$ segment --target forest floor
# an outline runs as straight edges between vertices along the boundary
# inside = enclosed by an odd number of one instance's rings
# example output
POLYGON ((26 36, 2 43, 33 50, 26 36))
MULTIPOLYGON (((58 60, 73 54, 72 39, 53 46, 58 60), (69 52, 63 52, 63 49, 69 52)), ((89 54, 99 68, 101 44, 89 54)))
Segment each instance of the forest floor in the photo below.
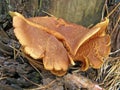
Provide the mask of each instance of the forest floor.
MULTIPOLYGON (((93 69, 92 68, 84 72, 81 71, 76 68, 71 67, 68 71, 68 74, 62 77, 58 77, 52 74, 48 71, 44 70, 45 69, 38 70, 28 62, 28 61, 25 57, 20 54, 19 49, 20 45, 13 32, 12 19, 8 14, 1 15, 0 18, 0 90, 88 90, 77 86, 71 82, 67 81, 66 78, 67 75, 72 73, 78 77, 81 77, 81 75, 88 79, 94 83, 97 84, 102 87, 106 90, 119 90, 120 88, 120 45, 119 47, 120 41, 120 6, 115 9, 113 13, 110 17, 110 23, 108 29, 108 33, 110 34, 112 33, 111 37, 112 43, 112 50, 109 57, 105 62, 101 68, 99 70, 93 69)), ((118 4, 118 2, 110 7, 109 8, 109 12, 113 10, 118 4)), ((90 87, 89 84, 88 87, 90 87)))

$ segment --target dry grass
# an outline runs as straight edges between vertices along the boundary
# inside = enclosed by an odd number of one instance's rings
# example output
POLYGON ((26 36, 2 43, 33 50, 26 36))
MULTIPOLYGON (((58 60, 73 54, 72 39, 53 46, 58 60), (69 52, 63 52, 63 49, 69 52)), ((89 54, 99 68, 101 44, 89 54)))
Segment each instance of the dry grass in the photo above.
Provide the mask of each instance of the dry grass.
POLYGON ((120 88, 120 57, 113 57, 115 58, 109 57, 104 64, 100 70, 98 70, 98 76, 96 80, 96 81, 100 83, 100 85, 106 89, 107 90, 119 90, 120 88))
MULTIPOLYGON (((117 54, 118 54, 120 50, 119 49, 115 51, 110 54, 111 55, 116 56, 114 57, 110 57, 106 60, 101 68, 101 69, 98 70, 98 74, 96 80, 101 86, 105 88, 105 90, 119 90, 120 88, 120 58, 119 54, 117 58, 116 55, 117 54)), ((107 18, 110 18, 110 23, 114 23, 113 24, 113 27, 112 24, 109 25, 109 29, 112 30, 108 32, 110 32, 110 35, 112 35, 117 38, 114 38, 111 37, 112 41, 115 39, 119 39, 119 37, 115 36, 116 35, 112 33, 116 30, 118 30, 116 29, 120 27, 119 26, 118 24, 120 20, 119 11, 120 13, 119 9, 120 11, 119 6, 120 8, 120 2, 116 5, 115 6, 109 13, 108 10, 109 12, 108 8, 107 3, 108 0, 106 0, 106 3, 103 9, 105 9, 102 11, 105 11, 106 9, 107 13, 107 18), (118 17, 117 15, 118 13, 118 17), (115 17, 117 18, 114 18, 115 17)), ((116 45, 113 43, 115 45, 112 45, 112 49, 115 48, 118 43, 116 45)), ((104 15, 104 12, 103 13, 104 15)))

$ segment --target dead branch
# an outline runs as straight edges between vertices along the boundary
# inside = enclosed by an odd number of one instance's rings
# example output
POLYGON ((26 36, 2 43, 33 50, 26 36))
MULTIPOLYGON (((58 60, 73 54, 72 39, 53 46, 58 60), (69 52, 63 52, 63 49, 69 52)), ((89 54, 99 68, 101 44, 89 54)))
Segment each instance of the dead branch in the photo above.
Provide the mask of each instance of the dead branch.
POLYGON ((84 77, 81 75, 77 76, 73 74, 68 74, 64 77, 66 81, 71 83, 79 88, 87 88, 89 90, 105 90, 103 88, 98 85, 94 83, 90 80, 85 77, 84 77))

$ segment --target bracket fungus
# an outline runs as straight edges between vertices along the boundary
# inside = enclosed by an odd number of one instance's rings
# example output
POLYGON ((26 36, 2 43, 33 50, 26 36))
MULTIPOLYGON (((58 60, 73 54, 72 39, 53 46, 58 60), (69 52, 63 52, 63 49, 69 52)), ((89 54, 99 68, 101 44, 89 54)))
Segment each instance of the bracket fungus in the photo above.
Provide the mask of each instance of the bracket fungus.
POLYGON ((107 35, 105 31, 108 25, 109 21, 110 20, 106 18, 104 21, 99 23, 93 27, 89 29, 82 26, 67 22, 62 19, 57 19, 59 18, 44 16, 46 17, 38 17, 26 18, 20 14, 16 12, 10 12, 10 14, 13 18, 13 23, 15 36, 16 36, 23 48, 23 52, 28 55, 32 57, 33 59, 38 61, 42 59, 43 60, 44 68, 47 70, 49 70, 54 74, 58 76, 60 76, 64 75, 67 71, 70 65, 74 65, 75 63, 73 62, 78 61, 82 62, 82 65, 81 70, 87 70, 90 66, 94 68, 100 68, 104 61, 102 60, 109 55, 110 49, 110 39, 109 35, 107 35))

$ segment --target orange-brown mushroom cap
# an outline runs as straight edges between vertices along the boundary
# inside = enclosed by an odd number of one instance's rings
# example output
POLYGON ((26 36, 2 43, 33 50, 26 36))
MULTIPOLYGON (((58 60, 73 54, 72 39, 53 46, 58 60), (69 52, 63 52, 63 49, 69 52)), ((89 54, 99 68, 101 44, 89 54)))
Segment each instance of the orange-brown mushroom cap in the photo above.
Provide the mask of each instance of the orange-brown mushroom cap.
MULTIPOLYGON (((13 26, 15 27, 14 32, 17 38, 23 47, 23 51, 27 54, 29 55, 34 59, 40 60, 40 58, 43 58, 43 63, 46 70, 50 70, 54 74, 60 76, 64 74, 67 70, 70 63, 68 55, 66 50, 61 42, 53 36, 43 30, 40 29, 29 24, 24 20, 20 17, 18 16, 14 16, 13 19, 13 26)), ((32 20, 31 21, 32 23, 32 20)))
POLYGON ((109 55, 110 51, 110 36, 105 33, 107 32, 105 32, 108 25, 109 20, 107 18, 106 20, 100 23, 93 27, 94 28, 98 28, 98 27, 100 28, 99 32, 98 32, 87 40, 87 41, 82 44, 80 48, 79 46, 79 48, 75 57, 74 56, 75 61, 79 61, 83 62, 83 66, 85 66, 80 69, 84 70, 87 70, 89 66, 92 66, 94 68, 100 68, 104 61, 102 60, 105 58, 109 55))
POLYGON ((76 53, 78 49, 84 42, 85 41, 89 38, 91 37, 98 32, 100 28, 94 28, 90 30, 80 25, 78 25, 71 23, 66 22, 62 19, 58 19, 54 17, 37 17, 33 18, 29 18, 29 20, 31 20, 35 23, 43 26, 44 27, 48 28, 49 30, 48 32, 52 30, 55 31, 61 35, 61 39, 56 35, 58 34, 54 35, 52 32, 51 35, 52 35, 56 37, 56 38, 61 40, 62 43, 64 43, 64 45, 69 53, 73 55, 73 57, 76 53))
POLYGON ((43 62, 45 69, 49 70, 54 74, 60 76, 64 75, 66 72, 68 68, 70 63, 74 64, 74 61, 78 60, 79 61, 83 62, 82 70, 86 70, 88 69, 90 65, 95 68, 99 68, 102 65, 104 56, 105 57, 108 56, 108 55, 110 51, 110 40, 109 35, 106 35, 105 30, 108 24, 109 20, 107 19, 104 21, 98 24, 92 28, 90 29, 88 29, 82 26, 66 22, 62 19, 58 19, 54 17, 42 17, 26 18, 20 14, 16 12, 11 12, 11 14, 13 17, 13 26, 15 27, 14 31, 16 36, 23 47, 25 53, 29 55, 34 59, 40 60, 38 59, 43 58, 43 62), (104 51, 100 49, 103 47, 104 49, 104 51))
POLYGON ((51 70, 62 71, 67 71, 69 63, 70 63, 68 57, 66 50, 63 46, 64 45, 55 38, 53 37, 55 36, 52 36, 48 39, 46 47, 45 55, 43 59, 43 63, 45 68, 48 70, 53 71, 51 70))
POLYGON ((46 46, 46 42, 48 39, 50 35, 47 33, 41 30, 38 30, 37 28, 30 25, 25 22, 24 20, 17 16, 16 15, 13 19, 13 26, 15 27, 14 32, 17 38, 22 45, 25 53, 29 54, 32 58, 37 59, 39 59, 43 57, 44 55, 45 50, 46 46))
POLYGON ((81 69, 83 70, 87 70, 88 67, 91 66, 94 68, 98 69, 99 68, 100 68, 104 61, 103 60, 105 57, 106 59, 106 55, 107 57, 110 51, 110 46, 106 40, 108 40, 109 42, 110 38, 107 34, 106 36, 105 36, 98 38, 97 38, 90 40, 84 44, 79 48, 78 52, 75 57, 75 60, 78 61, 79 61, 83 62, 84 67, 87 67, 85 68, 82 67, 81 69), (87 61, 89 62, 86 62, 87 61))

